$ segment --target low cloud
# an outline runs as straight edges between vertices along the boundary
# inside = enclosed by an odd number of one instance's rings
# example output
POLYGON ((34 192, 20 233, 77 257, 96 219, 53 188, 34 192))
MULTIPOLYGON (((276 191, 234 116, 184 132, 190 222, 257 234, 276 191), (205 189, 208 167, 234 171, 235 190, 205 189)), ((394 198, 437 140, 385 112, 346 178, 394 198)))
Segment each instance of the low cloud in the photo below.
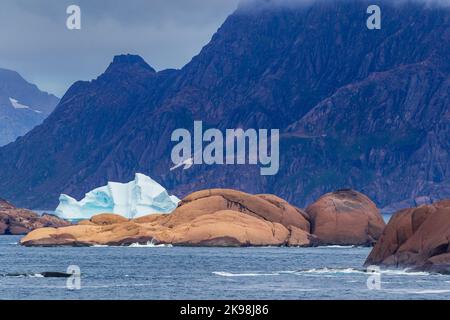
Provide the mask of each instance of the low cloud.
POLYGON ((72 83, 78 80, 90 80, 104 71, 115 54, 130 53, 139 54, 157 70, 182 67, 207 44, 214 33, 223 22, 236 8, 239 0, 131 0, 127 1, 117 0, 57 0, 2 0, 0 6, 0 67, 16 70, 30 81, 38 84, 41 88, 61 96, 72 83), (66 8, 76 2, 82 9, 82 31, 70 31, 66 29, 66 8))
MULTIPOLYGON (((214 33, 227 17, 241 3, 240 7, 265 7, 261 2, 269 6, 289 6, 308 5, 317 1, 348 1, 346 0, 165 0, 77 0, 2 0, 0 6, 0 67, 16 70, 29 80, 37 84, 43 89, 61 96, 72 83, 78 80, 90 80, 103 72, 115 54, 131 53, 140 55, 157 70, 168 68, 181 68, 207 44, 214 33), (65 28, 67 6, 74 3, 80 5, 82 10, 82 31, 70 31, 65 28)), ((431 5, 450 6, 450 0, 384 0, 388 3, 399 3, 410 1, 425 3, 431 5)), ((383 0, 373 0, 378 3, 383 0)))

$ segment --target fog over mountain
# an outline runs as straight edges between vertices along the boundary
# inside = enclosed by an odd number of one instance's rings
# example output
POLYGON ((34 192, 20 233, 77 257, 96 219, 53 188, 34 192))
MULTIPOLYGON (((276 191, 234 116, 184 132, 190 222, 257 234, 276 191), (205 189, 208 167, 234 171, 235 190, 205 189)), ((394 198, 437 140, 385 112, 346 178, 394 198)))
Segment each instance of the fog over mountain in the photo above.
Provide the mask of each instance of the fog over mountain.
POLYGON ((227 16, 235 10, 239 0, 134 0, 130 1, 112 0, 38 0, 2 0, 0 8, 0 40, 4 45, 0 46, 0 66, 17 71, 30 81, 37 84, 44 90, 62 96, 76 80, 91 80, 103 71, 104 65, 108 64, 114 55, 127 52, 141 55, 158 70, 169 68, 181 68, 205 45, 227 16), (70 30, 66 29, 67 7, 75 3, 81 7, 81 30, 70 30))

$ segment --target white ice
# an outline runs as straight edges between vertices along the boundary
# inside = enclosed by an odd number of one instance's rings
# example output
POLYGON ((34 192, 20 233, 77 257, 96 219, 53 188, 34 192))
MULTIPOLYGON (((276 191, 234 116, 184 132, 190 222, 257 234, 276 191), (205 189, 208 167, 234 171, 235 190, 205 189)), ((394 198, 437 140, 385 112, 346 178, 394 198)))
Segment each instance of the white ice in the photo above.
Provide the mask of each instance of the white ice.
POLYGON ((90 219, 92 216, 103 213, 114 213, 130 219, 152 214, 170 213, 176 208, 180 200, 175 196, 171 195, 159 184, 148 176, 137 173, 133 181, 126 183, 108 182, 107 185, 93 190, 87 193, 84 199, 79 201, 67 195, 62 194, 59 199, 60 203, 55 212, 59 217, 70 220, 81 219, 90 219))

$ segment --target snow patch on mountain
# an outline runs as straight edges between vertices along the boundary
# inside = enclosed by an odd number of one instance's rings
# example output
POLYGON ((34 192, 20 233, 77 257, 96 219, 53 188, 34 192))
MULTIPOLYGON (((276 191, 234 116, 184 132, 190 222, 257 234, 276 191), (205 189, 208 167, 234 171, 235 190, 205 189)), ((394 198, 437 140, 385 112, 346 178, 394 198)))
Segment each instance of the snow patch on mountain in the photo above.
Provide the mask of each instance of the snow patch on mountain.
POLYGON ((19 101, 15 99, 10 97, 9 99, 11 103, 12 106, 16 109, 28 109, 37 113, 42 113, 41 111, 35 110, 28 106, 23 104, 19 103, 19 101))

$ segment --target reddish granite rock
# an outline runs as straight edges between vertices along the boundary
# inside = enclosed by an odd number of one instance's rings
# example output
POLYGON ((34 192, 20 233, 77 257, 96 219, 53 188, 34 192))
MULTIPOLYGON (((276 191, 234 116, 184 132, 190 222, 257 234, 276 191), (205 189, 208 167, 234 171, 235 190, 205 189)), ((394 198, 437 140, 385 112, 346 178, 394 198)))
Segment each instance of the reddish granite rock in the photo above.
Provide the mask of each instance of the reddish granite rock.
POLYGON ((104 213, 106 214, 100 214, 93 217, 89 220, 92 223, 96 225, 110 225, 120 223, 124 223, 129 221, 130 220, 126 218, 115 214, 108 214, 104 213))
POLYGON ((308 232, 298 228, 292 226, 288 228, 290 233, 288 239, 287 244, 288 246, 299 247, 310 247, 319 245, 319 243, 316 236, 311 234, 308 232))
POLYGON ((8 234, 13 235, 21 235, 29 233, 29 232, 38 228, 49 227, 61 227, 71 225, 66 221, 61 219, 53 215, 45 214, 41 216, 29 210, 16 208, 11 204, 4 200, 0 200, 0 235, 8 234))
POLYGON ((285 244, 289 236, 289 231, 280 224, 267 221, 235 211, 225 210, 210 214, 201 215, 189 222, 179 224, 169 228, 160 224, 160 218, 152 222, 140 223, 133 221, 122 222, 106 225, 79 225, 62 228, 44 228, 33 231, 21 240, 21 244, 28 246, 62 246, 69 245, 73 246, 92 245, 129 245, 135 243, 146 243, 150 241, 156 244, 171 244, 181 246, 256 246, 279 245, 285 244))
POLYGON ((310 228, 306 213, 273 195, 252 195, 237 191, 220 189, 212 189, 194 193, 184 199, 176 210, 172 214, 164 215, 151 215, 129 221, 117 215, 105 214, 95 216, 91 220, 81 222, 76 226, 64 228, 47 228, 34 231, 21 240, 21 244, 30 246, 67 245, 92 245, 96 244, 111 245, 127 245, 136 242, 140 243, 150 241, 167 244, 191 246, 259 246, 274 245, 311 246, 316 238, 308 233, 310 228))
POLYGON ((189 219, 204 214, 212 213, 223 210, 232 210, 247 214, 267 221, 279 223, 286 227, 293 226, 309 232, 310 226, 306 213, 290 204, 284 200, 273 195, 253 195, 235 190, 225 189, 208 189, 191 194, 182 200, 178 207, 167 222, 168 225, 189 219))
POLYGON ((36 230, 20 241, 24 245, 91 245, 95 244, 112 245, 125 245, 150 241, 155 243, 194 246, 314 246, 328 244, 370 245, 378 238, 384 225, 377 208, 367 197, 354 191, 341 191, 326 195, 317 202, 308 208, 308 213, 273 195, 253 195, 234 190, 222 189, 210 189, 194 193, 183 199, 176 210, 170 214, 151 215, 131 220, 116 215, 106 214, 95 216, 91 220, 80 222, 77 226, 56 229, 50 228, 36 230))
POLYGON ((317 237, 317 241, 319 245, 358 245, 369 246, 374 244, 380 236, 385 226, 385 222, 375 204, 366 196, 353 190, 341 190, 324 195, 317 201, 308 207, 306 211, 310 218, 311 226, 311 233, 317 237))
POLYGON ((450 200, 445 200, 429 205, 424 205, 417 208, 413 208, 402 210, 395 214, 391 219, 384 231, 381 238, 371 252, 364 265, 377 265, 393 267, 409 267, 420 270, 427 270, 441 272, 450 272, 450 200))

